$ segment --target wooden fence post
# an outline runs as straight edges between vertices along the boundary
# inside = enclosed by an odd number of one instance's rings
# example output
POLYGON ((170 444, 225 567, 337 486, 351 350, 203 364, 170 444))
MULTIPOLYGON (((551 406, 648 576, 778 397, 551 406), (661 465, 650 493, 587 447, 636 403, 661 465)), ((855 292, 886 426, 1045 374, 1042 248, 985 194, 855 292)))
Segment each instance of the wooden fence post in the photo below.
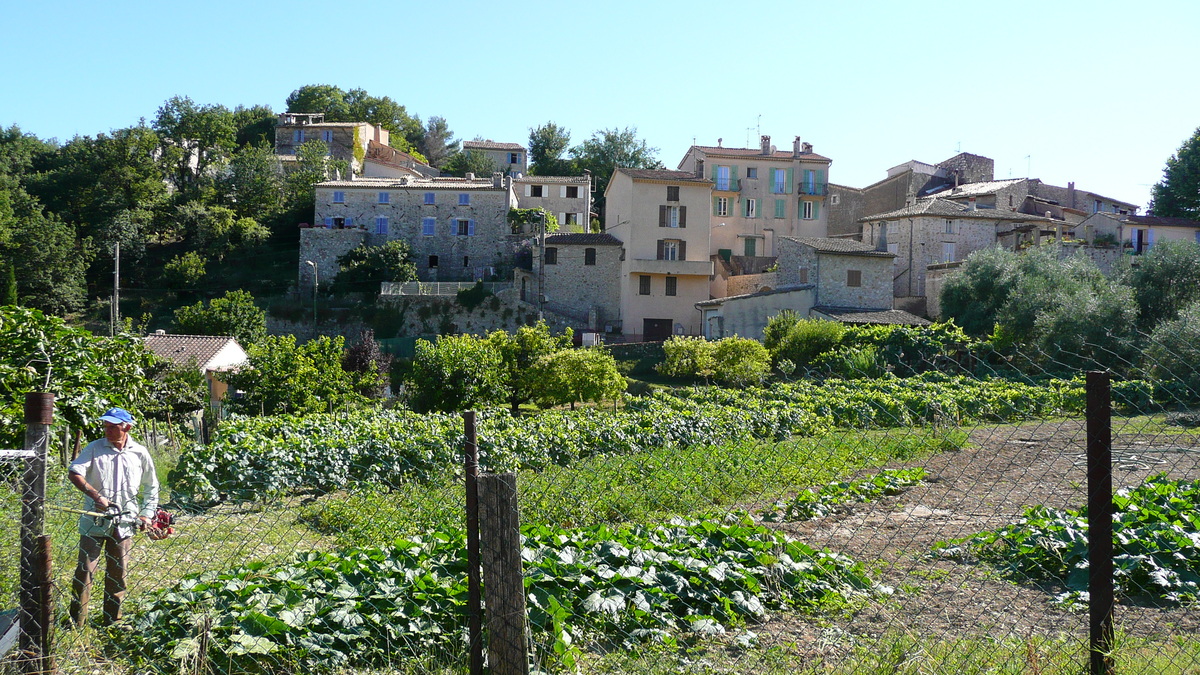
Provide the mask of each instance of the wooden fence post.
POLYGON ((1090 675, 1108 675, 1114 672, 1115 665, 1110 655, 1114 639, 1113 614, 1114 600, 1112 526, 1112 512, 1111 394, 1109 375, 1103 372, 1088 372, 1086 376, 1087 409, 1086 414, 1087 446, 1089 561, 1090 675))
POLYGON ((50 438, 50 427, 53 421, 54 395, 49 393, 31 393, 26 394, 24 409, 26 428, 24 450, 31 454, 26 459, 22 478, 20 538, 21 543, 19 620, 20 626, 18 645, 21 655, 21 669, 23 673, 44 673, 52 671, 53 665, 50 656, 50 631, 53 620, 49 588, 52 578, 49 573, 49 539, 44 534, 44 508, 46 489, 46 464, 50 438))
POLYGON ((481 675, 483 671, 482 617, 481 598, 478 481, 478 448, 476 442, 476 411, 467 411, 463 413, 464 425, 464 464, 466 503, 468 597, 467 605, 469 645, 469 675, 481 675))
POLYGON ((526 610, 523 578, 516 475, 512 473, 500 474, 486 474, 479 477, 481 549, 487 612, 489 666, 490 672, 499 675, 528 675, 528 646, 526 630, 526 610))

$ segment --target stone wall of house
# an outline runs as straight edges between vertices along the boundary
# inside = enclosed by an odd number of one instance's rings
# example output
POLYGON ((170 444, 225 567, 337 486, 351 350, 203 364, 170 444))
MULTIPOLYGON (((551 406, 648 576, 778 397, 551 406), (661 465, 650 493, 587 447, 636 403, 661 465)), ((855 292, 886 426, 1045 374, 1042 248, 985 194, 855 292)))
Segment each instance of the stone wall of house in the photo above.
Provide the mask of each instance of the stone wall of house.
POLYGON ((731 296, 755 293, 766 290, 773 290, 779 286, 778 274, 772 272, 767 273, 739 275, 728 277, 725 288, 725 296, 731 296))
POLYGON ((938 163, 936 166, 958 174, 958 184, 990 181, 994 180, 994 159, 968 153, 961 153, 953 157, 938 163))
POLYGON ((818 275, 815 282, 817 286, 815 304, 823 306, 876 309, 892 309, 891 278, 892 259, 888 257, 819 253, 817 257, 818 275), (849 286, 850 271, 859 271, 860 281, 858 286, 849 286))
POLYGON ((854 235, 853 239, 861 234, 861 224, 858 220, 867 215, 866 208, 866 197, 863 190, 840 185, 830 184, 827 202, 828 236, 833 237, 840 237, 854 235))
POLYGON ((491 179, 466 182, 458 186, 451 183, 435 184, 416 182, 402 186, 394 181, 356 181, 317 186, 315 222, 320 225, 330 219, 371 233, 370 242, 377 245, 398 238, 410 244, 419 279, 431 281, 466 281, 490 277, 489 268, 497 271, 511 265, 513 253, 509 245, 511 229, 507 221, 508 212, 514 202, 511 189, 505 187, 493 188, 491 179), (424 218, 433 218, 433 235, 425 234, 424 218), (434 195, 434 204, 424 204, 426 192, 434 195), (335 191, 344 196, 341 202, 334 202, 335 191), (387 193, 387 203, 380 202, 380 193, 387 193), (466 195, 468 204, 460 204, 460 195, 466 195))
MULTIPOLYGON (((594 330, 602 330, 604 325, 620 319, 621 261, 622 246, 613 245, 558 244, 553 246, 556 252, 556 264, 545 265, 545 308, 578 321, 576 325, 594 330), (595 265, 585 265, 585 251, 590 248, 595 250, 595 265)), ((537 303, 537 276, 535 271, 517 270, 516 286, 518 297, 531 304, 537 303)))
POLYGON ((351 250, 367 242, 367 234, 364 230, 356 229, 301 228, 300 233, 300 247, 298 263, 298 275, 300 288, 309 288, 312 283, 313 268, 305 262, 312 261, 317 265, 318 279, 323 286, 333 280, 339 269, 336 259, 351 250))
POLYGON ((886 222, 886 230, 880 222, 864 223, 863 242, 879 246, 881 238, 886 238, 889 250, 896 254, 893 275, 893 290, 896 297, 925 296, 925 270, 928 265, 944 262, 944 244, 954 244, 953 260, 964 260, 971 252, 996 245, 997 238, 997 221, 987 217, 969 217, 922 216, 886 222), (952 232, 946 232, 947 220, 953 221, 952 232))
POLYGON ((572 231, 571 226, 578 226, 585 232, 590 224, 590 180, 586 178, 550 177, 539 181, 537 177, 526 177, 514 181, 513 186, 518 208, 542 208, 556 216, 560 225, 560 232, 572 231), (541 187, 542 196, 534 196, 534 187, 541 187), (575 196, 569 196, 573 192, 575 196))

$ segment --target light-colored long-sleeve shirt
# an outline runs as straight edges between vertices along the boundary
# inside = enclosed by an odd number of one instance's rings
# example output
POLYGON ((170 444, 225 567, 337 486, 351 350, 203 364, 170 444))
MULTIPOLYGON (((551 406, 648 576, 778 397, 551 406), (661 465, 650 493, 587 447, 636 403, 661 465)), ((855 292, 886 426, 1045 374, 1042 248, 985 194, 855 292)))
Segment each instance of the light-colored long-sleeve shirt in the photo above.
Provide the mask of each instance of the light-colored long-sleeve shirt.
MULTIPOLYGON (((147 449, 129 438, 122 449, 115 448, 106 438, 93 441, 83 448, 79 456, 70 466, 70 472, 81 476, 106 499, 120 508, 120 515, 110 520, 86 515, 80 517, 79 528, 81 534, 91 536, 113 536, 120 538, 130 537, 137 526, 139 516, 153 519, 158 508, 159 498, 159 485, 153 460, 147 449)), ((84 510, 97 511, 96 505, 92 497, 86 496, 84 510)))

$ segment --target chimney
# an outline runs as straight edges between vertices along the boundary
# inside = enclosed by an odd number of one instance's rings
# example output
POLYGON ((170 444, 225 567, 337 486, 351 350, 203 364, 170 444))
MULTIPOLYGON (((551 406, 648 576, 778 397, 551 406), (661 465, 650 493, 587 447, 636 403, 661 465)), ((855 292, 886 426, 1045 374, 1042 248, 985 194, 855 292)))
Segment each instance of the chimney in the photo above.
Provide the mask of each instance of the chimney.
POLYGON ((718 148, 722 147, 723 139, 724 138, 718 138, 718 144, 717 146, 718 148))
POLYGON ((977 210, 976 197, 973 195, 968 197, 969 210, 973 212, 977 210))
POLYGON ((1076 198, 1075 183, 1072 181, 1068 182, 1067 191, 1067 200, 1069 207, 1076 208, 1076 198))
POLYGON ((473 173, 469 172, 465 174, 465 179, 469 181, 475 179, 475 174, 473 173))
POLYGON ((380 124, 374 125, 374 141, 382 143, 381 138, 381 133, 382 127, 380 124))
POLYGON ((762 135, 761 138, 761 155, 767 155, 771 154, 771 146, 770 142, 771 138, 769 135, 762 135))
POLYGON ((797 157, 801 154, 802 150, 801 136, 795 136, 793 144, 793 156, 797 157))
POLYGON ((802 144, 802 152, 810 155, 813 151, 813 144, 806 142, 802 144))
POLYGON ((502 188, 504 185, 504 177, 503 173, 499 172, 494 172, 492 175, 493 188, 498 189, 502 188))
POLYGON ((887 223, 886 221, 879 224, 878 234, 876 238, 876 252, 888 252, 887 223))
POLYGON ((354 161, 352 158, 347 164, 346 176, 346 180, 351 181, 355 180, 354 167, 354 161))

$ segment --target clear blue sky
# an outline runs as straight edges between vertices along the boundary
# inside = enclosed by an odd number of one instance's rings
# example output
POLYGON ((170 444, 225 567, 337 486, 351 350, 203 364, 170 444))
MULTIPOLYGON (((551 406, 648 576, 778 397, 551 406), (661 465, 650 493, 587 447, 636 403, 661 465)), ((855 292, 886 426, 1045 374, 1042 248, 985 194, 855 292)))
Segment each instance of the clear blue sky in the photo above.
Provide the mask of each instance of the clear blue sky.
POLYGON ((833 161, 831 181, 861 187, 884 177, 887 168, 913 158, 935 163, 963 150, 995 158, 997 178, 1030 176, 1145 205, 1167 159, 1200 124, 1200 95, 1195 72, 1200 60, 1200 3, 1194 0, 891 2, 824 1, 628 2, 270 2, 212 0, 188 3, 0 0, 0 57, 7 66, 0 102, 0 124, 63 140, 135 124, 173 95, 187 95, 199 103, 266 104, 282 112, 287 94, 302 85, 324 83, 390 96, 421 117, 443 115, 457 136, 527 143, 529 128, 551 120, 571 130, 574 144, 601 128, 634 126, 672 169, 694 139, 701 144, 756 145, 758 128, 782 148, 797 134, 833 161))

